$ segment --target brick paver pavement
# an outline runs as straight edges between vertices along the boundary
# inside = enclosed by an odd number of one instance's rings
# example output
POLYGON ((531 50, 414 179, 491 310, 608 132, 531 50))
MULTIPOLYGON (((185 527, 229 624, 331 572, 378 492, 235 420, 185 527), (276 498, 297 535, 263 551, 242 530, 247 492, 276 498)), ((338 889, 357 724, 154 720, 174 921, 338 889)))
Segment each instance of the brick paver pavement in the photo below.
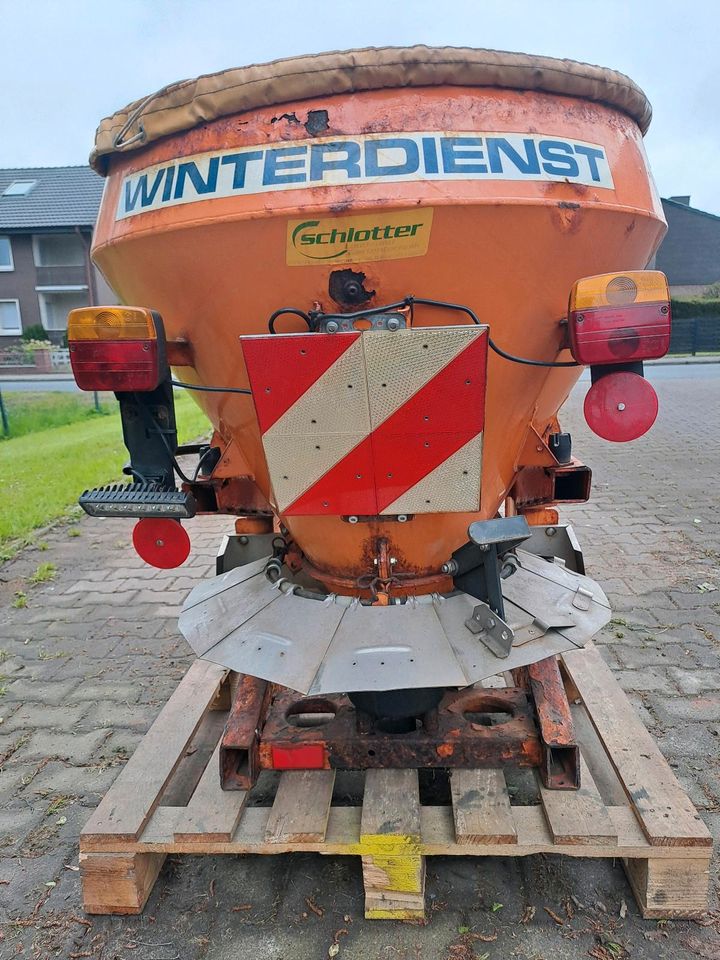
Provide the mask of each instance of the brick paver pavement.
MULTIPOLYGON (((432 857, 428 864, 428 891, 432 912, 428 926, 363 921, 360 869, 356 859, 302 855, 267 857, 169 858, 142 918, 85 918, 81 912, 77 857, 78 831, 192 660, 175 626, 178 610, 191 585, 212 572, 214 555, 226 517, 192 522, 192 561, 177 571, 153 571, 136 558, 129 544, 129 522, 83 520, 77 525, 59 527, 46 535, 47 550, 30 548, 0 569, 0 919, 4 919, 0 957, 129 958, 136 960, 326 957, 335 937, 342 957, 389 960, 532 958, 610 957, 663 958, 720 957, 720 923, 659 923, 641 921, 619 864, 551 857, 488 861, 432 857), (57 565, 55 580, 33 586, 27 580, 44 561, 57 565), (27 608, 17 607, 16 591, 27 593, 27 608), (533 919, 521 925, 524 910, 536 907, 533 919), (560 927, 543 908, 564 918, 560 927), (468 939, 465 928, 487 939, 468 939)), ((581 420, 582 385, 574 394, 562 422, 573 431, 576 453, 594 468, 592 503, 563 512, 576 525, 590 573, 604 585, 614 607, 614 621, 600 636, 601 650, 719 841, 720 837, 720 528, 717 474, 720 468, 720 381, 703 368, 690 379, 662 379, 657 385, 662 409, 653 433, 632 445, 614 446, 593 437, 581 420)), ((713 908, 717 909, 717 871, 713 876, 713 908)))

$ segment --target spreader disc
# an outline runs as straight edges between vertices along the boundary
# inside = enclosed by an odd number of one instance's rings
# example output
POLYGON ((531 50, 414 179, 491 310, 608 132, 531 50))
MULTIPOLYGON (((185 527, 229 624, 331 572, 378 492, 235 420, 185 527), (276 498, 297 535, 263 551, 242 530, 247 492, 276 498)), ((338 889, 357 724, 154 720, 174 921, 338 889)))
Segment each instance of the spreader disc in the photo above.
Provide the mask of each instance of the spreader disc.
POLYGON ((584 413, 586 421, 595 434, 607 440, 615 442, 625 442, 637 439, 648 431, 655 421, 658 411, 658 398, 652 385, 639 374, 625 371, 607 374, 595 382, 587 393, 584 404, 584 413))
POLYGON ((166 569, 180 566, 188 557, 191 546, 189 536, 178 520, 166 518, 145 518, 139 520, 133 530, 133 544, 138 555, 147 563, 156 567, 166 569))

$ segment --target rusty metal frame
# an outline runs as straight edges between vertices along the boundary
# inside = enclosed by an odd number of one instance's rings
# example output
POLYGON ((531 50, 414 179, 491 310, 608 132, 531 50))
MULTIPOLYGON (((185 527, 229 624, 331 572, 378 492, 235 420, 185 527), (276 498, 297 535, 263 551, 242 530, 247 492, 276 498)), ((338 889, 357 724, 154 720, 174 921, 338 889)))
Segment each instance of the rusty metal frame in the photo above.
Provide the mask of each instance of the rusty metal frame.
POLYGON ((438 708, 425 715, 414 730, 404 733, 392 732, 392 728, 357 711, 346 696, 306 697, 284 690, 275 697, 268 712, 259 742, 259 766, 264 769, 280 769, 276 758, 281 751, 286 758, 299 749, 312 748, 325 769, 416 768, 491 768, 508 764, 524 767, 540 766, 544 752, 527 694, 520 688, 491 689, 470 688, 447 693, 438 708), (326 721, 319 725, 299 726, 292 720, 300 715, 310 717, 325 714, 326 721), (472 715, 506 714, 507 720, 496 725, 485 725, 472 715))
POLYGON ((259 773, 258 747, 259 743, 259 733, 269 706, 272 685, 262 680, 244 674, 239 676, 221 742, 219 760, 221 785, 223 790, 247 790, 253 786, 259 773))
POLYGON ((514 681, 527 691, 534 705, 542 744, 542 762, 540 766, 540 774, 544 785, 550 789, 573 790, 580 788, 580 759, 569 702, 557 658, 550 657, 513 671, 514 681))
POLYGON ((357 710, 346 695, 308 697, 245 675, 240 675, 220 748, 220 776, 224 790, 246 790, 252 787, 262 769, 304 769, 303 758, 312 756, 311 768, 358 770, 377 768, 459 768, 538 767, 543 784, 550 789, 578 790, 580 783, 579 753, 568 701, 556 657, 552 657, 512 672, 517 686, 501 688, 474 687, 446 693, 438 707, 417 720, 414 728, 401 732, 390 722, 375 719, 357 710))

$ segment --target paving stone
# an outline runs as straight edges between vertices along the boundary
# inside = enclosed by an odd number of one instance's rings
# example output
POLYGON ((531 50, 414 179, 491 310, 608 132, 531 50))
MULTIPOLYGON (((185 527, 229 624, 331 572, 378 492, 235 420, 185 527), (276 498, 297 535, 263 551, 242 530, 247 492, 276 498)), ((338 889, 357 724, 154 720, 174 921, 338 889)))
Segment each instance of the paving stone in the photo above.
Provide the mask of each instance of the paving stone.
POLYGON ((132 705, 103 701, 92 706, 87 715, 84 722, 84 726, 106 729, 125 729, 146 731, 157 715, 157 708, 141 703, 133 703, 132 705))
POLYGON ((708 725, 703 723, 684 723, 676 723, 664 731, 657 739, 658 745, 666 757, 718 758, 718 738, 712 734, 708 725))
POLYGON ((108 738, 110 732, 106 730, 99 730, 94 732, 84 733, 66 733, 55 731, 38 731, 33 733, 28 742, 21 746, 16 754, 17 758, 23 760, 33 758, 58 757, 67 759, 76 763, 91 762, 96 762, 99 754, 99 749, 108 738))
POLYGON ((32 680, 24 676, 18 680, 7 684, 5 696, 8 700, 40 702, 52 705, 57 705, 65 702, 77 684, 71 680, 66 680, 59 682, 45 681, 41 684, 34 684, 32 680))
POLYGON ((701 669, 691 670, 673 666, 667 668, 669 674, 673 677, 681 693, 692 694, 716 690, 720 687, 720 677, 715 669, 701 669))
MULTIPOLYGON (((117 775, 120 768, 117 757, 109 757, 114 761, 113 765, 101 762, 100 757, 97 764, 81 766, 55 761, 43 765, 24 789, 24 797, 36 798, 35 802, 40 803, 42 797, 53 796, 77 796, 80 800, 96 806, 117 775)), ((36 762, 33 772, 39 767, 36 762)), ((106 751, 104 745, 100 755, 106 751)))
POLYGON ((68 696, 69 701, 96 701, 100 702, 109 701, 120 703, 136 703, 138 699, 138 687, 136 683, 108 682, 104 683, 90 682, 81 682, 68 696))
POLYGON ((658 716, 665 718, 671 723, 673 719, 691 722, 720 720, 720 696, 707 693, 699 696, 687 697, 662 698, 654 695, 650 697, 652 706, 658 716))
POLYGON ((712 647, 709 641, 702 644, 688 644, 687 649, 690 655, 694 657, 700 666, 704 668, 710 668, 716 670, 720 670, 720 645, 712 647))
MULTIPOLYGON (((25 763, 16 762, 6 763, 0 770, 0 808, 11 807, 16 805, 17 798, 24 786, 24 782, 31 778, 38 765, 29 760, 25 763)), ((2 854, 2 842, 0 838, 0 857, 2 854)))
POLYGON ((44 816, 44 812, 38 807, 30 807, 17 801, 14 805, 0 807, 0 858, 10 857, 19 851, 25 838, 31 830, 39 825, 44 816))
POLYGON ((678 689, 662 668, 649 667, 642 670, 621 670, 616 672, 616 678, 625 691, 658 691, 671 695, 677 695, 678 689))
POLYGON ((54 706, 33 702, 26 702, 3 724, 3 730, 9 732, 17 730, 24 731, 39 728, 54 728, 64 730, 69 730, 76 726, 87 711, 87 706, 82 704, 77 706, 61 705, 54 706))
POLYGON ((686 663, 695 665, 696 657, 693 650, 689 647, 685 647, 675 644, 656 645, 652 644, 640 644, 630 641, 620 648, 613 647, 619 655, 622 663, 627 669, 640 670, 646 667, 663 667, 672 664, 686 663))

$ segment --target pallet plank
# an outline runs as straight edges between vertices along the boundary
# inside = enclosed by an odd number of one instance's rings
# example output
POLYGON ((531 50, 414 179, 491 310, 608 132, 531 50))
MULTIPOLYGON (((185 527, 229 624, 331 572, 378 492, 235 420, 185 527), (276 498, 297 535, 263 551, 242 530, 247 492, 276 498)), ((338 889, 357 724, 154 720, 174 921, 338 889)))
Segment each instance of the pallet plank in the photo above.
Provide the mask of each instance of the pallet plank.
POLYGON ((618 838, 617 833, 582 754, 580 758, 580 787, 577 791, 565 790, 550 790, 543 785, 538 777, 538 782, 542 805, 553 840, 557 843, 616 845, 618 838))
POLYGON ((218 742, 201 778, 181 818, 177 819, 173 837, 178 841, 230 840, 239 821, 247 798, 247 791, 225 791, 220 788, 220 758, 221 742, 218 742))
POLYGON ((105 915, 135 915, 142 912, 165 860, 165 854, 150 853, 118 854, 93 853, 89 854, 81 853, 79 860, 82 882, 83 908, 86 913, 105 915))
MULTIPOLYGON (((373 769, 366 772, 360 835, 360 845, 366 901, 365 918, 387 918, 404 919, 395 906, 386 912, 376 904, 377 894, 393 900, 397 893, 424 895, 425 859, 420 853, 421 813, 417 770, 373 769)), ((420 916, 415 906, 413 916, 420 916)))
POLYGON ((181 760, 188 744, 196 731, 209 704, 213 701, 228 671, 206 661, 197 660, 192 665, 91 817, 82 832, 82 836, 95 839, 106 837, 110 843, 115 839, 137 839, 159 802, 162 792, 181 760))
POLYGON ((701 859, 654 860, 648 859, 623 860, 623 864, 641 913, 644 919, 681 918, 698 919, 707 911, 710 859, 706 857, 701 859))
POLYGON ((282 774, 265 833, 266 842, 273 843, 316 841, 322 842, 325 836, 332 798, 335 776, 335 770, 309 770, 305 771, 287 771, 282 774))
POLYGON ((452 770, 450 781, 456 841, 460 844, 475 843, 517 843, 517 834, 514 823, 509 795, 502 770, 452 770))
POLYGON ((420 835, 420 807, 418 777, 417 769, 371 769, 366 771, 361 830, 361 836, 407 837, 419 844, 420 835))
POLYGON ((586 707, 592 723, 629 798, 651 845, 677 845, 712 846, 711 835, 671 770, 663 755, 646 729, 595 647, 591 643, 586 648, 563 654, 563 661, 586 707))

